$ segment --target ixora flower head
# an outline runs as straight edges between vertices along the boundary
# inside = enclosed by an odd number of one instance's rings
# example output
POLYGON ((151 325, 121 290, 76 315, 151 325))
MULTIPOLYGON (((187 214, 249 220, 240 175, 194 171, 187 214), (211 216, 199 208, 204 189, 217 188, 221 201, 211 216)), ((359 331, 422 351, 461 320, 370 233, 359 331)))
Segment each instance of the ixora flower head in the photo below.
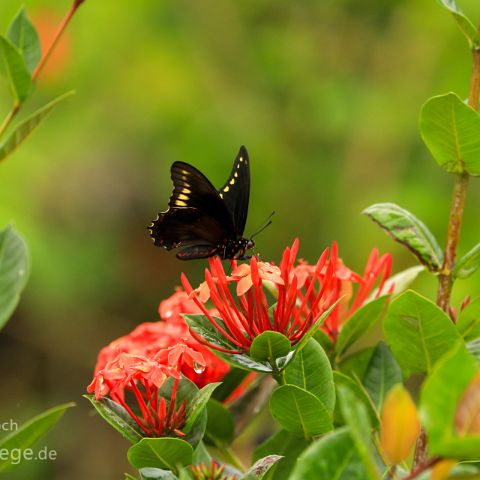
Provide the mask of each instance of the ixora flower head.
POLYGON ((108 395, 113 401, 121 405, 140 428, 144 435, 150 437, 157 437, 171 435, 184 436, 182 429, 186 420, 186 401, 182 400, 177 406, 176 397, 183 364, 187 364, 199 370, 206 366, 202 354, 180 343, 172 347, 159 350, 153 358, 127 353, 120 353, 115 357, 107 362, 104 368, 97 371, 91 383, 87 388, 88 393, 94 393, 96 401, 108 395), (170 377, 173 381, 173 386, 168 393, 168 399, 160 393, 170 377))
MULTIPOLYGON (((379 255, 377 248, 373 249, 368 259, 362 275, 356 273, 347 267, 338 256, 338 248, 336 242, 332 246, 332 257, 337 259, 334 268, 334 279, 329 284, 329 295, 340 302, 331 312, 322 325, 322 329, 335 341, 340 329, 356 311, 368 301, 373 294, 374 299, 382 295, 391 293, 391 291, 385 291, 385 283, 391 273, 392 259, 390 254, 379 255)), ((310 309, 314 305, 317 292, 316 288, 311 288, 316 279, 315 266, 302 261, 293 269, 292 275, 298 278, 298 295, 302 302, 306 299, 306 304, 310 309)))
POLYGON ((264 332, 271 331, 281 334, 294 346, 311 330, 321 315, 329 309, 336 300, 331 283, 335 281, 336 249, 325 249, 314 267, 307 292, 301 299, 298 295, 299 278, 294 267, 299 244, 297 239, 292 246, 285 249, 279 267, 269 262, 262 262, 253 256, 249 263, 238 266, 232 261, 233 271, 228 277, 219 258, 210 259, 210 268, 205 271, 205 282, 197 289, 193 289, 185 275, 182 274, 182 285, 223 340, 223 344, 210 341, 211 335, 202 335, 197 332, 195 324, 191 324, 191 334, 200 342, 216 350, 233 354, 248 352, 254 340, 264 332), (218 316, 212 315, 202 303, 210 298, 218 312, 218 316), (270 302, 266 299, 269 293, 268 283, 273 284, 278 298, 270 302))

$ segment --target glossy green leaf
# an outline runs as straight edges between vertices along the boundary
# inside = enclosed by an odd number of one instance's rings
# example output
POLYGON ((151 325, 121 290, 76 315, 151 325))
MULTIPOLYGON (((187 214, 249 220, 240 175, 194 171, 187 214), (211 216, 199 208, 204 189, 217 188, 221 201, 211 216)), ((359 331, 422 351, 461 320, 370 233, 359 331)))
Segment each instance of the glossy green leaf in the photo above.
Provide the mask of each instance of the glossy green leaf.
POLYGON ((473 247, 470 251, 457 261, 453 270, 453 274, 455 277, 465 279, 472 275, 480 266, 480 243, 473 247))
POLYGON ((0 231, 0 329, 3 327, 13 313, 19 301, 21 293, 25 285, 28 278, 29 266, 29 258, 26 244, 24 240, 21 236, 12 226, 9 226, 0 231))
POLYGON ((476 339, 480 337, 480 297, 478 297, 473 300, 459 313, 456 324, 456 327, 462 337, 468 342, 476 339))
POLYGON ((451 12, 458 26, 467 39, 469 43, 470 48, 474 48, 480 45, 480 37, 474 25, 465 15, 460 9, 457 4, 455 0, 439 0, 442 5, 449 11, 451 12))
POLYGON ((270 455, 260 459, 255 462, 255 463, 244 475, 240 477, 240 480, 259 480, 263 479, 270 470, 282 457, 278 455, 270 455))
POLYGON ((420 131, 423 139, 437 163, 449 173, 460 173, 466 171, 472 175, 480 175, 480 114, 467 105, 453 92, 448 94, 432 97, 423 105, 420 115, 420 131))
MULTIPOLYGON (((67 403, 52 408, 34 417, 28 421, 17 430, 13 431, 8 435, 0 440, 0 451, 5 452, 17 453, 31 447, 49 431, 60 419, 68 408, 74 407, 75 403, 67 403)), ((15 455, 5 459, 3 455, 0 461, 0 472, 4 471, 19 465, 16 460, 14 464, 13 462, 18 457, 15 455)))
POLYGON ((371 480, 361 460, 357 449, 350 432, 347 428, 343 428, 330 433, 311 445, 300 457, 292 474, 289 480, 325 479, 346 480, 371 480))
POLYGON ((209 400, 213 392, 220 384, 220 382, 215 382, 217 383, 212 383, 205 386, 196 393, 194 395, 191 399, 188 405, 186 413, 186 421, 185 425, 182 430, 185 433, 189 433, 194 424, 209 400))
MULTIPOLYGON (((338 389, 342 386, 346 387, 355 394, 356 398, 363 404, 368 414, 369 420, 372 425, 376 430, 380 424, 380 418, 370 397, 358 378, 354 377, 352 378, 338 371, 334 371, 333 374, 338 399, 338 389)), ((347 422, 343 417, 338 400, 334 411, 335 424, 343 425, 347 422)))
POLYGON ((272 331, 266 331, 255 337, 252 343, 249 352, 251 359, 258 361, 265 361, 273 364, 278 358, 284 357, 291 351, 291 343, 285 336, 280 333, 272 331))
POLYGON ((374 450, 372 444, 372 439, 371 435, 372 427, 370 423, 367 410, 363 404, 355 394, 347 386, 341 385, 338 389, 340 408, 346 423, 349 426, 352 438, 366 471, 371 479, 380 479, 381 477, 376 466, 374 450))
POLYGON ((363 383, 371 398, 376 408, 377 412, 381 412, 385 396, 394 385, 403 382, 401 370, 398 364, 387 346, 384 342, 380 342, 377 346, 371 358, 367 369, 363 378, 363 383))
POLYGON ((133 420, 126 410, 120 405, 107 398, 102 398, 96 401, 93 395, 84 395, 92 404, 93 406, 102 418, 125 438, 133 444, 137 443, 143 436, 142 430, 140 428, 133 420))
POLYGON ((234 440, 235 426, 233 417, 227 407, 220 402, 212 398, 207 402, 207 426, 204 440, 208 443, 219 446, 225 446, 230 444, 234 440))
POLYGON ((268 477, 271 480, 286 480, 290 478, 290 473, 296 465, 300 454, 310 443, 308 440, 293 433, 281 430, 268 439, 254 451, 253 458, 254 461, 271 454, 277 454, 283 457, 270 469, 268 477))
POLYGON ((411 373, 429 373, 438 359, 455 346, 456 342, 462 339, 449 317, 437 306, 429 300, 413 291, 407 291, 392 301, 384 322, 384 332, 390 347, 407 378, 411 373))
POLYGON ((0 59, 3 64, 3 70, 8 78, 13 97, 18 104, 23 103, 30 95, 32 88, 32 82, 30 74, 28 71, 21 53, 8 39, 0 35, 0 59))
POLYGON ((480 460, 480 436, 473 440, 469 437, 460 438, 455 434, 454 427, 455 414, 458 402, 477 372, 477 367, 474 360, 462 344, 457 344, 456 348, 452 350, 439 361, 425 382, 421 391, 420 412, 422 423, 425 427, 429 438, 429 450, 432 455, 440 455, 450 458, 456 458, 460 460, 480 460), (477 448, 472 449, 469 444, 477 448), (464 450, 460 446, 464 445, 464 450))
POLYGON ((311 393, 296 386, 292 385, 283 385, 275 390, 272 395, 270 401, 270 410, 272 415, 276 420, 285 430, 303 435, 306 439, 326 432, 332 430, 332 421, 331 414, 317 397, 311 393))
POLYGON ((351 347, 360 337, 368 332, 375 324, 384 312, 384 308, 386 304, 387 296, 382 296, 364 305, 355 312, 342 327, 339 333, 335 347, 335 351, 338 357, 339 356, 351 347))
POLYGON ((330 362, 323 349, 314 339, 310 339, 309 343, 298 353, 293 361, 288 366, 285 370, 284 377, 286 383, 298 386, 307 391, 314 394, 322 403, 327 411, 332 415, 335 403, 335 390, 333 380, 333 375, 330 362))
POLYGON ((68 92, 60 96, 41 108, 14 127, 14 128, 6 139, 6 140, 0 143, 0 162, 14 152, 16 149, 32 132, 61 101, 71 96, 75 92, 68 92))
POLYGON ((149 467, 164 469, 177 473, 179 468, 191 464, 193 457, 193 449, 191 445, 185 441, 178 438, 144 438, 133 446, 128 451, 128 460, 132 466, 138 469, 149 467))
POLYGON ((28 71, 31 75, 32 74, 41 57, 41 46, 39 36, 34 26, 29 19, 24 7, 22 7, 11 23, 7 31, 7 37, 17 48, 21 53, 28 71))
POLYGON ((370 206, 362 212, 385 230, 388 235, 411 251, 423 265, 433 272, 439 271, 443 262, 443 253, 437 241, 426 225, 411 213, 397 205, 392 203, 379 203, 370 206))

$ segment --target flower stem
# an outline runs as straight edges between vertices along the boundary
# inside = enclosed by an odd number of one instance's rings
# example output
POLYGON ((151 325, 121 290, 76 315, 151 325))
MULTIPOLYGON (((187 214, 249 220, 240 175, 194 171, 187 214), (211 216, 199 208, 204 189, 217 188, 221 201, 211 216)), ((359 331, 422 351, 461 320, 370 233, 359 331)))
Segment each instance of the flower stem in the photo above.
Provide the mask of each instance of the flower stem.
MULTIPOLYGON (((436 302, 439 307, 447 313, 450 306, 451 295, 454 282, 453 271, 455 264, 457 249, 459 243, 466 196, 468 188, 469 175, 466 171, 455 174, 450 212, 447 231, 447 236, 443 263, 439 278, 439 283, 436 302)), ((468 105, 476 111, 478 110, 480 94, 480 48, 475 47, 472 52, 472 70, 469 95, 468 100, 468 105)), ((412 469, 412 473, 426 463, 427 455, 428 440, 423 426, 417 440, 412 469)), ((480 25, 478 29, 480 32, 480 25)))
POLYGON ((1 137, 11 123, 18 112, 20 108, 21 105, 17 100, 5 118, 0 127, 0 137, 1 137))

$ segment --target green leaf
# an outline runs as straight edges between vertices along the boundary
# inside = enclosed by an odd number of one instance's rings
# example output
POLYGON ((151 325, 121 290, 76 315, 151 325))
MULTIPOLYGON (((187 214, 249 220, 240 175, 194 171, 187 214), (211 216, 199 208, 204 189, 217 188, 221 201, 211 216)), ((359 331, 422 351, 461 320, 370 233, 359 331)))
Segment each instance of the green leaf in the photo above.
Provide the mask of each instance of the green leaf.
POLYGON ((309 343, 303 348, 285 370, 284 377, 286 383, 297 386, 315 395, 322 403, 326 411, 332 415, 335 403, 335 392, 332 369, 329 360, 321 346, 314 339, 310 339, 309 343))
POLYGON ((420 132, 424 141, 437 163, 449 173, 461 173, 465 171, 472 175, 480 175, 480 114, 467 105, 454 93, 447 94, 433 97, 426 101, 421 110, 420 117, 420 132))
POLYGON ((347 480, 369 480, 371 479, 364 467, 349 429, 343 428, 330 433, 311 445, 300 457, 292 474, 288 480, 324 479, 347 480))
POLYGON ((28 71, 31 75, 32 74, 41 57, 41 46, 39 36, 34 26, 28 17, 24 7, 22 7, 11 23, 7 31, 7 37, 17 48, 21 53, 28 71))
POLYGON ((132 466, 138 469, 149 467, 164 469, 169 470, 175 473, 178 473, 179 468, 191 464, 193 459, 193 449, 191 445, 183 440, 176 438, 144 438, 133 446, 128 451, 128 460, 132 466))
POLYGON ((233 367, 222 379, 221 385, 213 392, 212 397, 221 402, 226 400, 239 386, 244 380, 249 373, 247 370, 242 369, 233 367))
POLYGON ((398 364, 387 346, 384 342, 380 342, 377 346, 370 360, 367 370, 363 379, 363 383, 370 396, 378 413, 381 411, 385 397, 391 388, 396 384, 403 382, 401 370, 398 364))
POLYGON ((462 344, 457 343, 456 348, 452 350, 439 361, 430 375, 426 380, 421 391, 420 410, 421 419, 429 437, 429 452, 433 455, 438 455, 461 460, 480 460, 480 437, 477 436, 473 443, 476 448, 472 450, 467 444, 471 442, 471 437, 460 438, 455 434, 454 427, 455 416, 457 405, 462 395, 477 373, 477 368, 474 360, 462 344), (458 446, 463 444, 463 448, 458 446))
POLYGON ((20 428, 12 432, 6 437, 0 440, 0 451, 5 452, 16 453, 15 457, 11 456, 3 461, 4 455, 0 463, 0 472, 9 469, 18 465, 18 462, 12 463, 12 462, 19 452, 31 447, 51 429, 59 420, 63 415, 67 409, 73 407, 75 403, 66 403, 50 409, 34 417, 28 421, 20 428))
POLYGON ((381 479, 380 475, 376 467, 374 451, 372 445, 371 433, 372 429, 369 419, 367 410, 363 404, 355 394, 346 386, 341 385, 338 388, 340 408, 344 419, 350 428, 352 438, 368 474, 370 479, 381 479))
POLYGON ((426 225, 408 211, 393 203, 379 203, 370 206, 362 212, 376 223, 383 229, 396 241, 405 246, 417 257, 417 259, 431 271, 436 272, 440 270, 443 262, 443 253, 437 241, 426 225))
POLYGON ((330 413, 320 400, 313 394, 293 385, 283 385, 275 390, 272 394, 270 401, 270 410, 272 415, 285 430, 300 434, 307 438, 324 433, 332 429, 332 419, 330 413))
MULTIPOLYGON (((341 372, 335 371, 333 373, 335 385, 338 398, 338 389, 343 386, 348 388, 361 402, 367 411, 369 419, 374 428, 377 428, 380 424, 380 419, 371 399, 368 394, 368 393, 360 382, 357 377, 351 378, 341 372)), ((334 416, 335 420, 335 424, 345 424, 346 420, 344 419, 341 411, 339 402, 337 402, 335 406, 334 416)))
POLYGON ((232 414, 230 412, 222 403, 212 398, 207 402, 207 426, 204 440, 209 443, 219 446, 225 446, 230 444, 234 440, 235 425, 232 414))
POLYGON ((286 480, 290 478, 290 473, 297 463, 298 458, 300 454, 310 443, 306 439, 295 434, 284 430, 280 430, 269 438, 266 442, 261 445, 254 451, 253 458, 254 461, 271 454, 277 454, 283 457, 270 469, 268 477, 271 480, 286 480))
POLYGON ((177 480, 178 478, 171 471, 154 468, 142 468, 140 470, 141 480, 177 480))
POLYGON ((220 382, 215 382, 217 383, 212 383, 205 386, 197 392, 195 393, 193 397, 189 403, 186 413, 186 422, 182 430, 185 433, 189 433, 191 429, 194 424, 209 400, 213 392, 220 384, 220 382))
POLYGON ((393 354, 400 365, 407 378, 410 373, 429 373, 438 359, 455 346, 461 338, 449 317, 437 306, 429 300, 413 291, 407 291, 392 301, 384 322, 384 332, 393 354))
POLYGON ((338 370, 346 375, 353 378, 357 378, 362 380, 365 374, 369 364, 371 358, 375 350, 375 347, 369 347, 362 350, 356 352, 341 360, 337 365, 338 370))
POLYGON ((60 96, 41 108, 17 125, 15 127, 4 142, 0 144, 0 162, 15 151, 15 150, 43 120, 51 111, 57 105, 62 101, 75 93, 73 92, 68 92, 60 96))
POLYGON ((468 342, 476 339, 480 337, 480 297, 477 297, 468 304, 460 313, 457 320, 456 327, 462 337, 468 342))
POLYGON ((13 313, 20 299, 20 294, 24 287, 28 278, 29 266, 29 258, 26 243, 20 235, 12 226, 9 226, 0 231, 0 329, 3 327, 13 313))
POLYGON ((338 357, 339 356, 351 347, 360 337, 371 329, 384 312, 384 308, 386 304, 387 296, 382 296, 368 303, 367 303, 357 310, 354 313, 343 326, 339 333, 335 347, 335 351, 338 357))
MULTIPOLYGON (((422 265, 417 265, 406 269, 392 276, 387 279, 382 287, 382 292, 391 292, 390 298, 393 298, 397 296, 407 289, 413 282, 421 272, 425 271, 425 267, 422 265)), ((378 297, 379 287, 373 291, 368 300, 371 301, 378 297)))
MULTIPOLYGON (((209 343, 224 349, 233 350, 239 349, 223 337, 220 333, 211 323, 205 315, 197 314, 195 315, 183 315, 187 323, 192 330, 202 337, 209 343)), ((243 354, 226 354, 216 351, 215 354, 229 363, 236 367, 252 371, 257 371, 267 373, 272 373, 272 367, 266 362, 258 362, 243 354)), ((214 317, 216 321, 221 327, 226 328, 221 318, 214 317)))
POLYGON ((239 480, 260 480, 264 478, 267 473, 282 457, 278 455, 270 455, 266 457, 258 460, 239 480))
POLYGON ((125 438, 133 444, 134 444, 141 440, 143 436, 143 432, 133 420, 126 410, 120 405, 107 398, 102 398, 96 401, 93 395, 84 395, 85 398, 89 400, 102 418, 125 438))
POLYGON ((3 63, 4 69, 9 80, 11 90, 16 103, 19 104, 23 103, 30 95, 32 88, 32 82, 30 74, 27 69, 21 53, 8 39, 1 35, 0 36, 0 59, 3 63))
POLYGON ((457 261, 453 270, 453 275, 458 278, 464 279, 470 276, 479 268, 480 264, 480 243, 479 243, 460 259, 457 261))
POLYGON ((291 343, 285 336, 280 333, 272 331, 266 331, 255 337, 251 345, 249 353, 252 359, 258 361, 266 361, 272 364, 279 358, 286 356, 291 351, 291 343))
POLYGON ((467 39, 469 43, 470 48, 474 48, 480 46, 480 38, 476 28, 473 24, 465 15, 456 4, 455 0, 439 0, 442 5, 449 11, 451 12, 454 18, 460 29, 467 39))

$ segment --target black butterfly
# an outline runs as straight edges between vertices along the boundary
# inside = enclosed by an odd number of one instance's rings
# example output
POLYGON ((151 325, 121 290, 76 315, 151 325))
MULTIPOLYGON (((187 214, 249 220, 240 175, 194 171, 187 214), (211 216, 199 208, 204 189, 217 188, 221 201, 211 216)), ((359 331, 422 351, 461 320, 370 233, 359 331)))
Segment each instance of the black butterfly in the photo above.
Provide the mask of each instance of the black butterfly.
POLYGON ((246 148, 241 146, 230 175, 224 186, 218 192, 211 183, 198 169, 184 162, 174 162, 171 167, 171 177, 175 188, 170 198, 168 210, 159 214, 149 228, 151 236, 156 246, 162 246, 168 250, 180 247, 185 247, 176 255, 178 259, 186 260, 202 258, 218 255, 223 259, 243 258, 247 250, 254 247, 254 240, 244 238, 243 234, 246 222, 249 202, 250 180, 249 158, 246 148))

